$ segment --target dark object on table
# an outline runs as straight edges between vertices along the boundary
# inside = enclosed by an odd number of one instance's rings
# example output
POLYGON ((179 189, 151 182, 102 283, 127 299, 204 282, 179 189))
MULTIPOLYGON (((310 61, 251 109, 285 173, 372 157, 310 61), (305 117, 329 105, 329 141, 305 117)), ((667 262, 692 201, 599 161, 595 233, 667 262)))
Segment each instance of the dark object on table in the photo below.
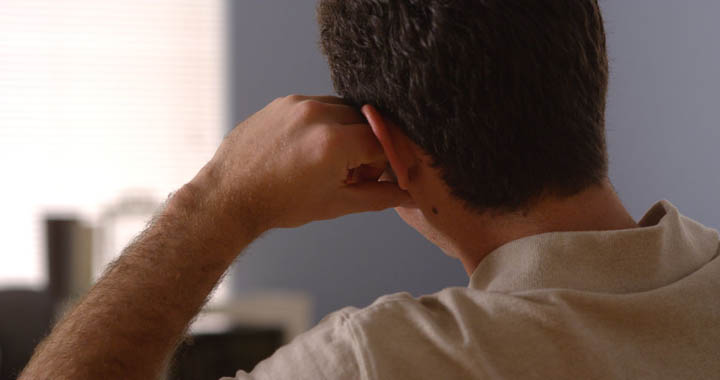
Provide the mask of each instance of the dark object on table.
POLYGON ((10 289, 0 291, 0 347, 2 347, 2 356, 0 370, 0 380, 14 380, 30 359, 36 345, 49 333, 54 317, 71 294, 73 255, 77 247, 77 234, 78 222, 76 218, 47 216, 45 222, 48 286, 46 291, 36 291, 28 289, 10 289))
POLYGON ((0 294, 0 347, 2 347, 2 357, 0 367, 0 380, 11 380, 16 378, 29 360, 35 347, 49 331, 53 313, 51 298, 48 293, 29 290, 2 290, 0 294))
POLYGON ((195 335, 189 338, 180 346, 173 359, 168 379, 175 380, 218 379, 224 376, 234 376, 235 372, 240 369, 250 371, 262 360, 270 356, 283 342, 283 332, 279 329, 261 329, 237 328, 221 334, 205 334, 195 335))
POLYGON ((70 297, 70 288, 72 273, 73 256, 75 245, 75 237, 78 221, 74 218, 47 217, 45 221, 46 225, 46 243, 48 279, 48 291, 54 306, 57 312, 61 305, 70 297))

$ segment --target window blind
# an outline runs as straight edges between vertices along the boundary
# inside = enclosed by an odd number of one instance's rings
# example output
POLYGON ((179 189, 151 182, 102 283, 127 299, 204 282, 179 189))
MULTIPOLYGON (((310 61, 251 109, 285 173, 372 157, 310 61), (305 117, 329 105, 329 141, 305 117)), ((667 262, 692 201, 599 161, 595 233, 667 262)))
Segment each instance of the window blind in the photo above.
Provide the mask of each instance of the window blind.
POLYGON ((45 285, 43 218, 45 214, 70 213, 95 223, 104 210, 128 192, 148 194, 160 201, 191 178, 212 155, 222 136, 224 120, 223 0, 146 1, 142 0, 105 1, 89 0, 5 0, 0 5, 0 174, 2 181, 0 196, 2 251, 0 255, 0 286, 14 285, 40 287, 45 285))

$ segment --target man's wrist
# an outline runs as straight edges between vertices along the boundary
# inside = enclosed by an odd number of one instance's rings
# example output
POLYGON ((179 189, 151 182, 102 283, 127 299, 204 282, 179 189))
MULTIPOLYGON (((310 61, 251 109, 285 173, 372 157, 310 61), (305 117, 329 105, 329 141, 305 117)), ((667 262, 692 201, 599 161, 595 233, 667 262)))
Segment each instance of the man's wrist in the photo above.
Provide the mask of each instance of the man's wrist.
POLYGON ((200 239, 227 247, 241 247, 258 237, 268 229, 262 221, 256 210, 252 210, 249 203, 240 191, 230 192, 224 189, 218 178, 205 168, 193 180, 185 184, 170 197, 163 212, 164 216, 173 219, 192 220, 194 234, 200 239))

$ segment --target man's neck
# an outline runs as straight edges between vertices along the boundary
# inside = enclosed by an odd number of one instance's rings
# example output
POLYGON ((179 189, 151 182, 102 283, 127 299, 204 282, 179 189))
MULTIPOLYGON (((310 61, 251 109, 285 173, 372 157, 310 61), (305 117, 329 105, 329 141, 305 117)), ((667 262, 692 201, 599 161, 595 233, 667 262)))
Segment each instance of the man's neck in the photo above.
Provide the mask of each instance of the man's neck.
POLYGON ((594 186, 568 198, 549 198, 541 200, 526 213, 507 214, 500 216, 469 214, 459 216, 456 220, 456 228, 452 238, 453 252, 461 261, 469 276, 481 261, 490 253, 506 243, 525 237, 548 232, 569 231, 600 231, 636 228, 637 224, 624 207, 608 181, 599 186, 594 186))

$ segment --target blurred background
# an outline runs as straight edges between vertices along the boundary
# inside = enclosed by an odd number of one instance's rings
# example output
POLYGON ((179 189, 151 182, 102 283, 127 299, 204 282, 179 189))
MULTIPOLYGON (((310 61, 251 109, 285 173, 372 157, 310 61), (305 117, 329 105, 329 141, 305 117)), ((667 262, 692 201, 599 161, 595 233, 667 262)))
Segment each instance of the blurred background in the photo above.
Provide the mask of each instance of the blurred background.
MULTIPOLYGON (((2 251, 0 255, 0 380, 13 378, 57 315, 86 291, 102 270, 142 228, 167 195, 189 180, 212 155, 225 132, 273 99, 290 93, 331 94, 332 90, 328 68, 318 49, 313 0, 186 0, 182 1, 4 0, 0 2, 0 192, 2 251)), ((213 377, 213 367, 225 376, 252 365, 332 311, 348 305, 363 307, 382 294, 403 291, 418 295, 468 283, 461 265, 421 237, 390 210, 313 223, 296 229, 272 231, 253 244, 236 263, 191 331, 195 338, 180 348, 172 378, 213 377)), ((720 131, 717 112, 720 107, 720 45, 716 41, 720 3, 712 0, 600 0, 605 20, 611 72, 607 116, 611 180, 635 219, 659 199, 669 199, 684 214, 714 228, 720 227, 720 176, 718 172, 720 131)))

